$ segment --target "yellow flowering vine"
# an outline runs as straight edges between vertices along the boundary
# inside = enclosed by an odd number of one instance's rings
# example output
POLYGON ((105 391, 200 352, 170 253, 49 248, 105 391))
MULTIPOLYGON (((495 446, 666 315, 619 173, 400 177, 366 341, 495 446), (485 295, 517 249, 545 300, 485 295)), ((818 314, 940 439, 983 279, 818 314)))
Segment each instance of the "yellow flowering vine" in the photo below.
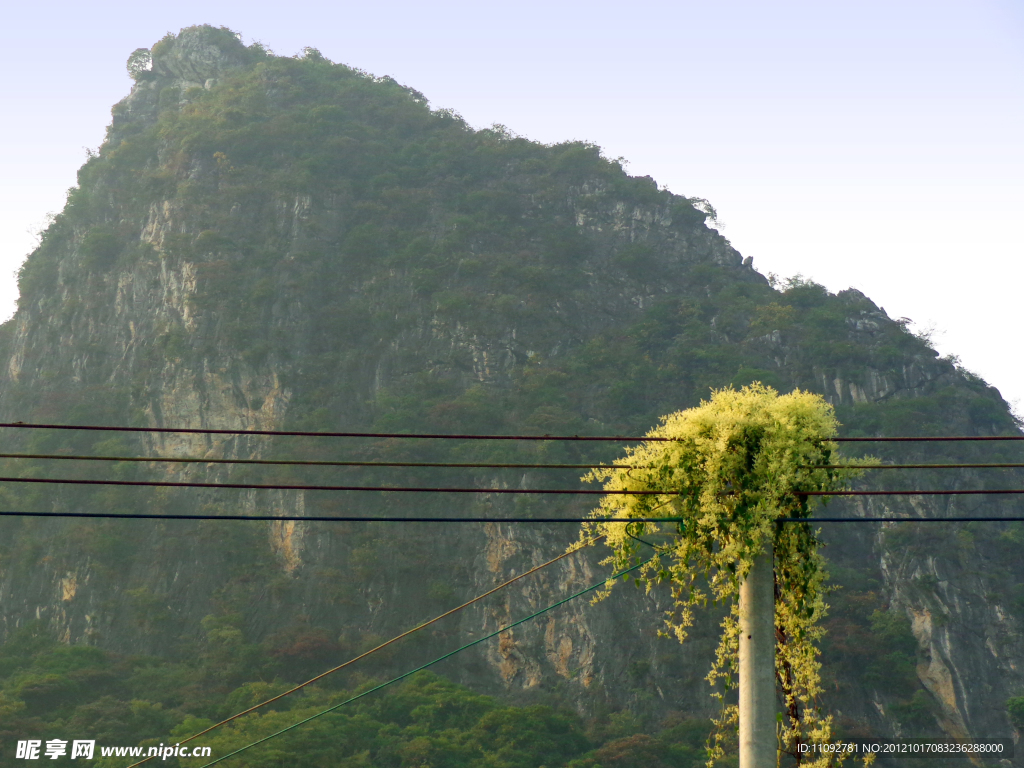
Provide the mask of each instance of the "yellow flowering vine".
POLYGON ((774 545, 775 577, 776 676, 783 699, 783 717, 779 727, 779 748, 807 768, 824 768, 838 764, 839 758, 817 751, 802 751, 800 745, 824 745, 832 743, 832 716, 822 712, 816 701, 821 689, 818 644, 823 634, 821 622, 826 613, 827 576, 818 533, 809 523, 778 523, 779 518, 808 517, 817 498, 805 493, 843 490, 855 471, 842 467, 834 441, 837 425, 833 409, 821 396, 797 390, 784 396, 757 382, 740 390, 720 389, 698 407, 668 415, 646 437, 669 440, 646 442, 628 451, 616 465, 592 471, 585 479, 603 482, 606 491, 664 490, 663 495, 606 495, 582 534, 587 541, 602 533, 613 552, 605 562, 620 571, 642 559, 639 536, 670 532, 669 542, 657 545, 655 557, 637 573, 649 592, 656 584, 669 583, 675 605, 666 618, 666 632, 683 642, 693 621, 693 607, 711 603, 729 605, 714 663, 707 677, 724 707, 708 747, 709 767, 722 755, 723 728, 737 724, 737 707, 724 705, 724 691, 734 687, 738 670, 738 592, 754 558, 770 540, 774 545), (669 517, 679 522, 599 522, 601 517, 632 518, 669 517))

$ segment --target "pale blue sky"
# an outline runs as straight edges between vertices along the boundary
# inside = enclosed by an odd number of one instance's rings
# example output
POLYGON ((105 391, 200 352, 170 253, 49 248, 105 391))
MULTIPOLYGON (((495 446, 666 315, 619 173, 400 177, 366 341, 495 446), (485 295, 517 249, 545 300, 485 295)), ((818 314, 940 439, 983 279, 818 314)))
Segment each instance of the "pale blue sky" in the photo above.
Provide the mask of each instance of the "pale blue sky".
POLYGON ((890 312, 939 329, 936 344, 1001 389, 1006 399, 1024 401, 1024 357, 1019 349, 1024 250, 1024 2, 1005 0, 962 2, 632 2, 410 3, 216 2, 133 3, 96 1, 88 4, 60 2, 9 8, 0 35, 0 64, 7 73, 0 170, 0 317, 12 312, 16 291, 13 275, 48 212, 58 210, 87 149, 100 144, 111 106, 130 89, 124 63, 132 49, 150 46, 167 32, 200 22, 228 26, 286 56, 312 45, 333 60, 394 78, 423 92, 434 106, 455 108, 475 127, 501 122, 517 133, 544 142, 586 138, 627 159, 630 173, 652 176, 675 192, 706 197, 718 208, 726 236, 764 272, 805 275, 838 290, 854 285, 890 312))

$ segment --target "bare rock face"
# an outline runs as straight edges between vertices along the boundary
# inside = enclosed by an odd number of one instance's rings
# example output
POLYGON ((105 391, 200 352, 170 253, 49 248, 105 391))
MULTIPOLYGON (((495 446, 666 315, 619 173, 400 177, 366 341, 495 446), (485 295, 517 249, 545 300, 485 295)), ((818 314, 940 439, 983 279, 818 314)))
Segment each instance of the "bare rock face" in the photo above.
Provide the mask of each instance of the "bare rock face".
MULTIPOLYGON (((1012 597, 1006 590, 1008 574, 998 572, 991 549, 978 544, 971 533, 963 530, 932 537, 932 547, 882 547, 882 569, 895 606, 907 614, 920 650, 917 669, 919 679, 938 706, 937 716, 944 732, 957 739, 1001 729, 997 728, 1005 716, 1004 703, 1007 697, 1024 688, 1024 674, 1019 653, 1024 644, 1022 617, 1007 604, 1012 597)), ((899 534, 892 526, 885 531, 891 537, 899 534)), ((925 507, 925 515, 939 511, 925 507)))
POLYGON ((182 31, 178 36, 156 46, 153 51, 152 71, 159 77, 165 77, 182 84, 183 89, 192 86, 205 87, 208 82, 219 78, 229 71, 240 68, 244 65, 244 47, 236 40, 233 46, 226 30, 217 30, 213 35, 208 27, 193 27, 182 31))

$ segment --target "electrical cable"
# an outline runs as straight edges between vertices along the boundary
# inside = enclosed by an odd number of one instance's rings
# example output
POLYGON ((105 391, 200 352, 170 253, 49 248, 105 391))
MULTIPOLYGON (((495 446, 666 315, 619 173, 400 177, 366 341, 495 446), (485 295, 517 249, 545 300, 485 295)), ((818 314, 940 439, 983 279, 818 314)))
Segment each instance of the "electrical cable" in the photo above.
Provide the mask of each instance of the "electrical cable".
POLYGON ((467 434, 339 432, 322 432, 267 430, 241 430, 221 429, 111 426, 88 425, 37 424, 21 422, 0 423, 0 428, 100 431, 188 434, 323 437, 339 437, 396 439, 513 440, 536 441, 603 441, 626 442, 674 442, 677 438, 657 437, 602 436, 507 435, 467 434))
MULTIPOLYGON (((119 513, 42 512, 0 511, 0 517, 32 517, 125 519, 192 520, 229 520, 319 522, 439 523, 531 523, 535 524, 564 523, 578 524, 587 523, 631 523, 656 522, 679 523, 684 519, 677 517, 623 518, 549 518, 527 517, 505 518, 483 517, 392 517, 324 516, 309 517, 281 515, 226 515, 119 513)), ((1022 521, 1024 517, 976 517, 910 518, 779 518, 777 522, 879 522, 898 521, 921 522, 965 521, 1022 521)), ((644 540, 636 538, 644 543, 653 546, 644 540)))
POLYGON ((931 518, 881 517, 864 518, 826 517, 792 518, 779 518, 775 521, 781 523, 794 522, 802 522, 815 523, 819 522, 852 523, 879 522, 1016 522, 1024 522, 1024 517, 953 517, 931 518))
MULTIPOLYGON (((556 557, 508 580, 486 592, 440 615, 390 639, 363 653, 286 691, 208 727, 204 730, 182 740, 176 744, 187 743, 216 729, 238 718, 250 713, 300 690, 393 644, 433 624, 458 612, 520 580, 545 568, 582 549, 583 548, 570 549, 556 557)), ((156 756, 151 755, 127 768, 136 768, 156 756)), ((592 544, 605 536, 601 534, 591 542, 592 544)))
POLYGON ((858 491, 854 490, 836 491, 799 491, 796 495, 805 496, 902 496, 921 495, 938 496, 1024 494, 1024 489, 976 489, 972 490, 901 490, 879 491, 858 491))
POLYGON ((224 515, 202 514, 55 512, 23 511, 0 511, 0 517, 40 517, 73 518, 184 520, 232 520, 265 521, 328 522, 434 523, 573 523, 600 522, 680 522, 681 518, 676 517, 654 518, 613 518, 607 519, 593 518, 527 517, 504 518, 488 517, 424 517, 390 516, 369 517, 363 516, 317 516, 313 517, 285 515, 224 515))
POLYGON ((535 618, 580 596, 596 589, 626 574, 643 566, 653 558, 648 559, 621 571, 567 597, 527 616, 422 665, 317 713, 214 760, 201 767, 206 768, 234 756, 336 710, 359 699, 409 677, 414 674, 451 657, 465 650, 535 618))
MULTIPOLYGON (((627 536, 653 549, 657 553, 660 551, 658 546, 636 536, 630 530, 631 525, 628 522, 624 527, 624 531, 627 536)), ((635 519, 631 522, 646 522, 643 520, 635 519)))
POLYGON ((909 437, 905 436, 895 437, 838 437, 828 438, 828 442, 961 442, 984 441, 1024 441, 1024 436, 1016 435, 1014 436, 939 436, 909 437))
POLYGON ((804 468, 825 469, 952 469, 987 468, 1024 468, 1024 463, 981 463, 971 464, 852 464, 808 466, 804 468))
MULTIPOLYGON (((34 478, 0 477, 0 483, 57 484, 114 486, 276 490, 329 491, 408 493, 440 493, 518 495, 623 495, 636 496, 669 495, 678 493, 671 490, 619 490, 563 489, 477 488, 452 487, 337 486, 321 485, 180 482, 176 481, 138 481, 59 478, 34 478)), ((904 490, 882 491, 800 491, 799 496, 891 496, 914 495, 971 495, 1024 494, 1024 489, 1003 489, 995 490, 980 489, 976 490, 904 490)))
MULTIPOLYGON (((408 433, 334 432, 319 432, 272 430, 241 430, 194 428, 138 427, 91 425, 41 424, 20 422, 0 423, 0 428, 25 429, 37 429, 189 434, 330 437, 347 437, 393 439, 509 440, 546 441, 605 441, 628 442, 676 442, 679 438, 642 436, 523 435, 408 433)), ((1024 441, 1024 435, 1009 436, 858 437, 838 437, 828 438, 827 442, 944 442, 967 441, 1024 441)))
POLYGON ((498 494, 587 495, 661 495, 674 492, 657 490, 647 491, 576 489, 467 488, 463 487, 414 487, 314 485, 188 482, 172 481, 141 481, 61 478, 32 478, 0 477, 0 483, 57 484, 114 486, 244 489, 325 491, 358 491, 420 493, 498 494))
POLYGON ((442 468, 488 468, 511 469, 587 469, 610 468, 641 469, 635 466, 599 464, 556 464, 421 462, 352 461, 304 460, 226 459, 217 459, 193 457, 141 457, 44 454, 0 453, 0 459, 65 460, 156 463, 180 463, 246 465, 326 466, 371 467, 442 468))

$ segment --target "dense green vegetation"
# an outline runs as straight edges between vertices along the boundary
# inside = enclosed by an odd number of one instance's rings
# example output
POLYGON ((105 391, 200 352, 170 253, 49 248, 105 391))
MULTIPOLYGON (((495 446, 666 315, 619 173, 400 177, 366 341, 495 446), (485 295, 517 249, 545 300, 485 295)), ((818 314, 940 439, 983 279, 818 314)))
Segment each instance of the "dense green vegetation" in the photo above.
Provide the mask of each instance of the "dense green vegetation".
MULTIPOLYGON (((512 707, 423 671, 389 690, 357 701, 226 764, 263 768, 290 767, 301 754, 302 766, 408 768, 430 765, 439 768, 529 768, 542 765, 564 765, 576 768, 693 768, 703 764, 703 746, 709 727, 706 720, 670 711, 655 722, 645 722, 627 713, 600 712, 586 721, 556 701, 512 707)), ((17 739, 90 738, 105 746, 173 743, 287 689, 287 682, 247 682, 231 690, 223 667, 243 661, 249 673, 280 671, 288 666, 285 649, 242 647, 229 629, 208 621, 208 651, 192 663, 169 664, 156 658, 115 656, 93 647, 57 645, 38 624, 21 629, 0 650, 0 742, 5 748, 17 739)), ((330 678, 197 740, 195 744, 211 747, 213 756, 223 755, 373 687, 378 681, 349 679, 350 689, 330 678)), ((294 639, 291 654, 323 662, 316 649, 325 640, 309 635, 294 639)), ((101 758, 72 764, 106 766, 128 765, 132 759, 101 758)), ((206 760, 169 758, 163 765, 199 765, 206 760)))
POLYGON ((1016 728, 1020 729, 1024 729, 1024 697, 1013 697, 1007 701, 1007 710, 1010 716, 1011 721, 1016 728))

